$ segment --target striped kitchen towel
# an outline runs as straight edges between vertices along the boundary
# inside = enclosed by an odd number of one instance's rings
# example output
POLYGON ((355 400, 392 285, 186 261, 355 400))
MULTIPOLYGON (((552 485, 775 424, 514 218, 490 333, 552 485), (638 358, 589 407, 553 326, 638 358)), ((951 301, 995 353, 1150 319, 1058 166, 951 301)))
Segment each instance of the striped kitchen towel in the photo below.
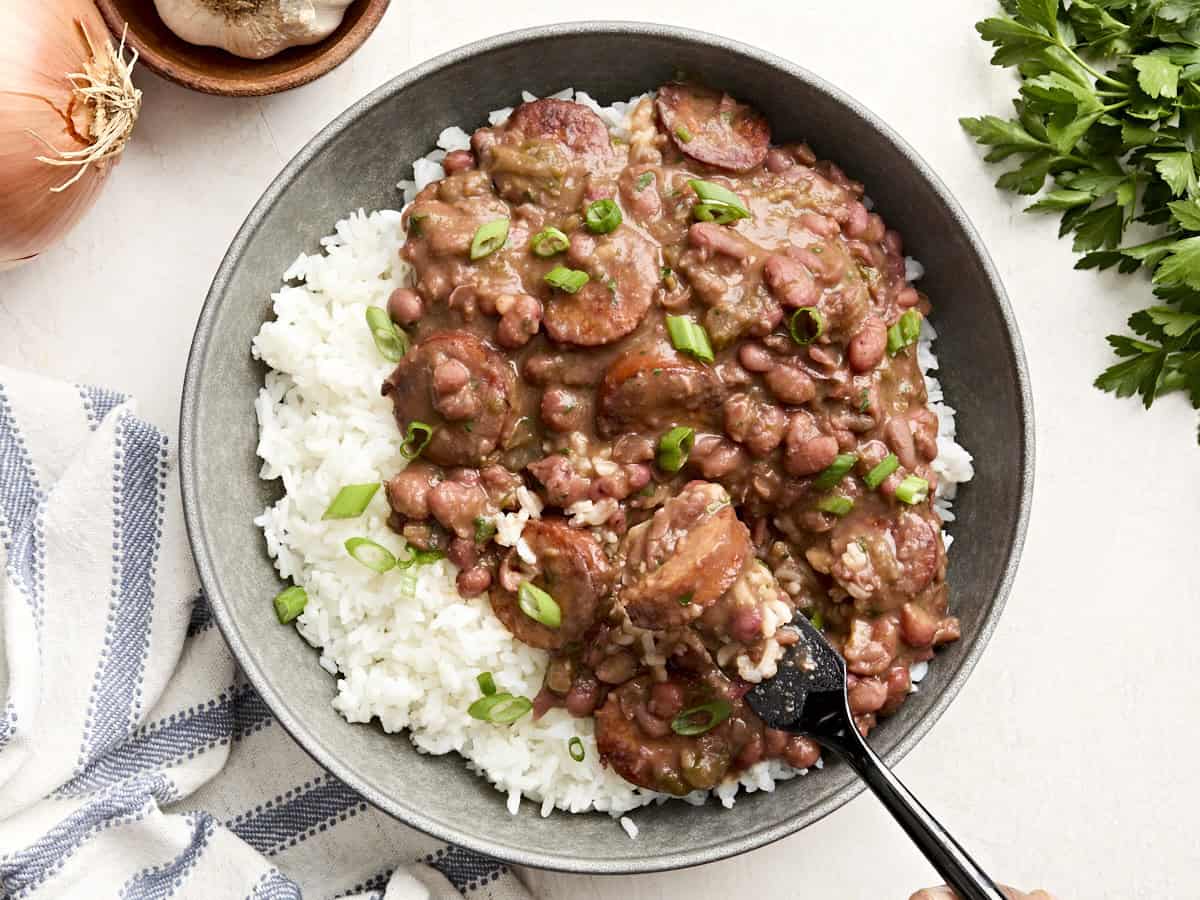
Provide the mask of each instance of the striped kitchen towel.
POLYGON ((520 900, 529 894, 501 863, 428 838, 374 809, 309 758, 285 733, 237 670, 198 588, 183 528, 170 444, 162 432, 138 417, 133 400, 112 392, 66 384, 0 368, 0 807, 0 898, 205 898, 457 898, 460 893, 476 900, 520 900))

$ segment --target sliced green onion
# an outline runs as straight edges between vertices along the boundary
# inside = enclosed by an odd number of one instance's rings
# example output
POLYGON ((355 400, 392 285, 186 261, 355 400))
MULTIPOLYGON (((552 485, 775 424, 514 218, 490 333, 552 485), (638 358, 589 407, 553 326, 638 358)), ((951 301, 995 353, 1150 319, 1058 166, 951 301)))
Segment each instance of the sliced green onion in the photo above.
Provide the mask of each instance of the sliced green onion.
POLYGON ((571 738, 568 744, 568 752, 572 759, 577 762, 581 762, 584 760, 586 753, 582 740, 577 736, 571 738))
POLYGON ((700 221, 711 221, 720 224, 729 224, 736 220, 749 217, 750 213, 738 196, 728 189, 714 182, 693 179, 688 182, 700 201, 693 208, 693 216, 700 221))
POLYGON ((839 517, 845 516, 852 510, 854 503, 852 499, 848 497, 839 495, 830 495, 825 497, 818 503, 818 507, 821 511, 829 513, 839 517))
POLYGON ((681 352, 687 353, 702 361, 710 363, 714 361, 714 356, 707 332, 704 328, 689 317, 667 315, 666 322, 669 334, 673 347, 681 352))
POLYGON ((322 516, 322 520, 355 518, 363 513, 380 486, 378 482, 373 483, 350 485, 342 487, 322 516))
POLYGON ((528 698, 507 693, 496 693, 477 700, 468 707, 468 714, 476 719, 501 724, 508 724, 522 717, 532 709, 532 703, 528 698))
POLYGON ((894 355, 906 347, 916 342, 920 334, 921 315, 918 311, 911 309, 903 313, 897 322, 887 329, 888 338, 887 347, 889 355, 894 355))
POLYGON ((816 476, 813 482, 813 486, 816 490, 827 491, 837 486, 850 471, 858 460, 857 455, 848 453, 836 455, 834 462, 816 476))
POLYGON ((387 572, 396 567, 397 563, 396 557, 389 551, 379 544, 369 539, 361 537, 347 539, 344 545, 349 555, 362 565, 380 574, 387 572))
POLYGON ((824 626, 824 621, 822 613, 818 608, 810 618, 810 622, 814 628, 821 630, 824 626))
POLYGON ((895 454, 890 454, 870 470, 864 478, 865 483, 873 490, 879 487, 879 485, 899 467, 899 461, 895 454))
POLYGON ((802 346, 810 344, 824 333, 825 327, 824 316, 815 307, 800 307, 792 314, 789 324, 789 329, 792 339, 798 344, 802 346))
POLYGON ((399 362, 409 350, 410 346, 409 336, 391 320, 386 310, 380 307, 372 306, 366 308, 365 317, 377 349, 384 358, 392 362, 399 362))
POLYGON ((686 607, 692 603, 694 596, 694 592, 688 592, 677 598, 677 603, 682 606, 686 607))
POLYGON ((680 125, 676 127, 674 132, 679 141, 683 143, 689 143, 693 138, 693 134, 686 126, 680 125))
POLYGON ((561 265, 556 267, 544 276, 544 281, 553 288, 572 294, 581 289, 589 280, 588 274, 582 271, 571 269, 561 265))
POLYGON ((526 580, 520 584, 518 593, 519 607, 524 614, 530 618, 551 629, 558 629, 561 624, 561 610, 558 604, 551 595, 526 580))
POLYGON ((719 699, 680 712, 671 722, 671 728, 675 733, 685 736, 694 736, 703 734, 715 727, 729 717, 732 711, 732 706, 727 700, 719 699), (704 716, 697 722, 696 717, 704 716))
POLYGON ((570 241, 567 235, 559 229, 554 227, 547 227, 540 231, 532 238, 530 246, 532 251, 535 255, 543 258, 552 256, 569 248, 570 241))
POLYGON ((682 426, 678 426, 670 430, 660 438, 657 450, 657 464, 664 472, 678 472, 686 462, 692 449, 694 442, 695 432, 693 428, 682 426))
POLYGON ((928 499, 929 483, 926 479, 910 475, 905 478, 896 488, 896 497, 903 502, 911 505, 920 503, 928 499))
MULTIPOLYGON (((399 578, 399 594, 402 599, 409 600, 416 600, 417 576, 410 572, 402 572, 399 578)), ((402 568, 399 564, 397 568, 402 568)))
POLYGON ((406 459, 411 460, 417 458, 431 441, 434 429, 429 425, 420 421, 413 421, 408 424, 405 439, 400 448, 401 455, 406 459))
POLYGON ((431 564, 445 558, 445 552, 436 549, 430 550, 423 550, 410 548, 411 554, 409 557, 397 560, 396 565, 397 569, 406 570, 418 566, 422 566, 431 564))
POLYGON ((481 692, 484 696, 491 696, 496 694, 497 690, 493 676, 491 672, 483 672, 478 675, 476 679, 481 692))
POLYGON ((615 230, 622 223, 622 215, 620 209, 612 199, 606 198, 594 201, 588 205, 585 214, 585 223, 590 232, 600 234, 607 234, 615 230))
POLYGON ((502 248, 507 240, 510 222, 508 218, 500 218, 481 225, 475 232, 470 249, 470 259, 475 260, 483 258, 502 248))
POLYGON ((475 531, 474 539, 477 544, 483 544, 488 542, 497 532, 497 527, 493 521, 484 517, 480 516, 474 519, 475 531))
POLYGON ((635 186, 636 191, 640 192, 654 182, 654 174, 651 172, 644 172, 637 180, 635 186))
POLYGON ((285 589, 275 596, 273 603, 279 624, 286 624, 294 620, 304 611, 308 598, 305 589, 299 586, 292 586, 285 589))

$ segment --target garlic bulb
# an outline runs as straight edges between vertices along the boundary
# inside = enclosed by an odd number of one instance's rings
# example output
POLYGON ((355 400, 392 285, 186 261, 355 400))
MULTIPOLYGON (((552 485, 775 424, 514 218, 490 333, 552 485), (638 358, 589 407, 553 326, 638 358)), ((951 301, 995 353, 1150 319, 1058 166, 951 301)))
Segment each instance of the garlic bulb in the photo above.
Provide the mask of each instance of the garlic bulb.
POLYGON ((346 9, 353 0, 155 0, 157 11, 168 28, 183 40, 196 45, 220 47, 237 56, 250 59, 265 59, 293 46, 315 44, 331 34, 341 23, 346 9))

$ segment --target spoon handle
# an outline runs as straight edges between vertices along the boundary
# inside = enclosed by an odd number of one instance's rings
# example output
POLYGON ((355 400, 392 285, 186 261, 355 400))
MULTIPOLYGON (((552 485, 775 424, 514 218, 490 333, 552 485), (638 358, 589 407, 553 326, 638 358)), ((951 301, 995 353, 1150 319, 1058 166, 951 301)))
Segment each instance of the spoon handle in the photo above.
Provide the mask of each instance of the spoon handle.
POLYGON ((820 743, 844 757, 876 795, 938 872, 963 900, 1005 900, 1004 896, 992 880, 879 758, 852 725, 838 730, 836 735, 814 736, 820 743))

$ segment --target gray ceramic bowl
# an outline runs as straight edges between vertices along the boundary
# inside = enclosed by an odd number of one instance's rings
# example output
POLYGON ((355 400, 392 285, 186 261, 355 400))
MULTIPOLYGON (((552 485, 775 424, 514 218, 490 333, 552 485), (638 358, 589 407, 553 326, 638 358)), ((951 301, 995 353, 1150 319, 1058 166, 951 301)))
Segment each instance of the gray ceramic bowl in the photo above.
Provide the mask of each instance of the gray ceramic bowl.
POLYGON ((426 153, 445 125, 478 126, 489 110, 517 103, 522 88, 543 96, 570 84, 608 103, 653 88, 681 68, 758 106, 770 117, 776 140, 808 139, 818 152, 867 184, 878 209, 928 269, 922 285, 935 301, 942 383, 959 413, 960 434, 979 462, 976 478, 960 495, 950 574, 954 607, 962 621, 963 639, 939 654, 919 692, 871 735, 874 746, 893 764, 925 734, 962 685, 996 625, 1015 567, 1026 524, 1032 480, 1032 412, 1025 366, 1016 327, 995 270, 974 230, 940 181, 900 138, 858 103, 802 69, 758 50, 710 35, 648 24, 584 23, 545 27, 501 36, 448 53, 394 79, 347 110, 292 160, 253 209, 217 273, 197 328, 186 377, 181 415, 181 469, 187 523, 200 575, 222 631, 248 676, 284 726, 318 761, 381 808, 427 833, 516 863, 578 872, 619 873, 661 870, 702 863, 750 850, 794 832, 841 806, 861 789, 846 766, 837 764, 782 785, 775 793, 743 796, 732 810, 671 803, 635 814, 642 833, 634 842, 605 814, 540 816, 532 802, 510 817, 502 795, 467 770, 459 756, 419 756, 403 735, 388 735, 376 726, 346 724, 330 706, 335 684, 294 630, 276 624, 269 599, 281 588, 252 519, 279 495, 279 486, 258 481, 253 400, 265 372, 250 357, 250 341, 269 313, 269 296, 299 250, 314 251, 336 221, 352 208, 395 207, 406 162, 426 153))

